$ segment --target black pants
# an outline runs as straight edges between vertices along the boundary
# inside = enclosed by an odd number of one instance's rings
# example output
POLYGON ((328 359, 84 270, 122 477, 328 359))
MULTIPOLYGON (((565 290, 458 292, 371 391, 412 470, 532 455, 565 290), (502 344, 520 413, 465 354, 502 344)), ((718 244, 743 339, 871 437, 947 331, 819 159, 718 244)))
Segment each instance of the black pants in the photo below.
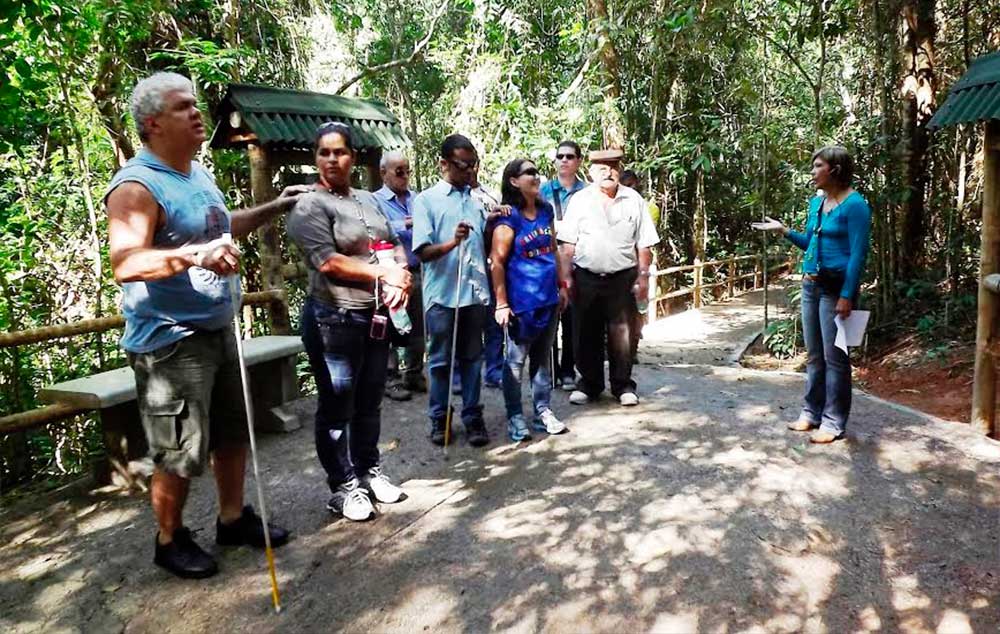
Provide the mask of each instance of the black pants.
POLYGON ((575 380, 575 364, 573 350, 573 313, 572 306, 567 306, 560 317, 561 333, 561 338, 555 338, 553 344, 553 358, 557 361, 553 371, 554 377, 558 380, 568 379, 575 380))
POLYGON ((575 266, 574 277, 576 291, 573 314, 573 329, 576 364, 581 376, 577 388, 594 398, 605 388, 603 366, 606 346, 609 365, 609 380, 612 394, 617 397, 626 392, 634 392, 637 386, 631 377, 632 364, 631 337, 636 309, 632 288, 637 277, 637 268, 632 268, 606 275, 600 275, 575 266))

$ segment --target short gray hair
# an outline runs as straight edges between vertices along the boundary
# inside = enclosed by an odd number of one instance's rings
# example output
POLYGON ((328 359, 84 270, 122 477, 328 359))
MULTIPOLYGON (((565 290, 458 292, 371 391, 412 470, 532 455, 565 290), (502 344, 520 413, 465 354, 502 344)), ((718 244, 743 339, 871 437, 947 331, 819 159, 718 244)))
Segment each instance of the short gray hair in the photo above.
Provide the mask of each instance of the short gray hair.
POLYGON ((380 170, 385 170, 391 162, 394 162, 404 160, 408 160, 407 156, 400 151, 396 150, 390 150, 382 155, 379 164, 380 170))
POLYGON ((130 110, 140 139, 146 141, 148 137, 145 127, 145 120, 150 117, 155 116, 163 112, 165 95, 173 91, 182 90, 194 93, 192 82, 187 78, 179 74, 171 72, 158 72, 136 83, 130 102, 130 110))

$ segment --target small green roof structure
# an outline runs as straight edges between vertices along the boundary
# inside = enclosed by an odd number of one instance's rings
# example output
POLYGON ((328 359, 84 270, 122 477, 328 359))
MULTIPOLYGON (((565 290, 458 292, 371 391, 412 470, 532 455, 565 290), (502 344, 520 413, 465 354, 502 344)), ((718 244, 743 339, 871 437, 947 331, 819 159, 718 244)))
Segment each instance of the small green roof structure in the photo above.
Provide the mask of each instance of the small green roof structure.
POLYGON ((939 128, 964 123, 970 123, 993 120, 1000 120, 1000 51, 977 58, 972 62, 967 72, 951 89, 945 102, 938 110, 928 124, 929 129, 939 128))
POLYGON ((211 140, 211 148, 245 147, 251 141, 271 149, 294 150, 311 150, 316 128, 324 122, 337 121, 351 125, 355 132, 355 139, 361 151, 382 150, 396 150, 408 146, 409 142, 396 116, 381 102, 321 93, 243 84, 231 84, 216 111, 215 119, 218 124, 211 140))
POLYGON ((982 233, 980 263, 980 282, 978 291, 977 324, 974 377, 970 423, 974 429, 990 437, 1000 440, 1000 428, 997 417, 997 379, 1000 374, 1000 292, 1000 210, 1000 51, 977 58, 973 61, 965 75, 952 87, 946 100, 928 124, 929 128, 940 128, 951 125, 985 123, 983 143, 982 233))

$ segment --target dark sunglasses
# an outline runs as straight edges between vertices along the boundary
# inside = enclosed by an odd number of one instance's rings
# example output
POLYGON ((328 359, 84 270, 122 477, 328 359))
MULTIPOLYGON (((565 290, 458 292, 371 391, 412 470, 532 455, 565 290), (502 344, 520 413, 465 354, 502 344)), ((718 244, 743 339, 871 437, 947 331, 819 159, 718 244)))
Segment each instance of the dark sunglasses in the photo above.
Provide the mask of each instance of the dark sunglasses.
POLYGON ((530 167, 525 169, 519 173, 519 176, 523 176, 528 175, 528 176, 537 177, 539 173, 538 169, 534 167, 530 167))
POLYGON ((557 154, 556 157, 557 160, 575 160, 578 156, 574 153, 570 153, 568 154, 557 154))
POLYGON ((447 159, 449 163, 459 170, 466 171, 475 168, 479 163, 478 159, 470 162, 463 161, 458 159, 447 159))
POLYGON ((407 177, 411 175, 412 171, 411 169, 402 168, 398 168, 394 170, 395 176, 399 178, 407 177))

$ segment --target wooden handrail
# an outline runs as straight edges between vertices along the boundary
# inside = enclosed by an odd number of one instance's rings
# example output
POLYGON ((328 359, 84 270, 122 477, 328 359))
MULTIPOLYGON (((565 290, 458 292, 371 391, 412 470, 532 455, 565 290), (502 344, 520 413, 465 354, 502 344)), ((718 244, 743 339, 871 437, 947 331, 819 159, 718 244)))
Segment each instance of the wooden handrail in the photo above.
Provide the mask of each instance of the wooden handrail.
MULTIPOLYGON (((125 322, 121 314, 99 318, 82 320, 71 323, 54 325, 18 331, 0 333, 0 348, 13 347, 84 334, 104 332, 123 327, 125 322)), ((270 290, 243 294, 243 305, 268 304, 285 300, 285 292, 278 290, 270 290)))

